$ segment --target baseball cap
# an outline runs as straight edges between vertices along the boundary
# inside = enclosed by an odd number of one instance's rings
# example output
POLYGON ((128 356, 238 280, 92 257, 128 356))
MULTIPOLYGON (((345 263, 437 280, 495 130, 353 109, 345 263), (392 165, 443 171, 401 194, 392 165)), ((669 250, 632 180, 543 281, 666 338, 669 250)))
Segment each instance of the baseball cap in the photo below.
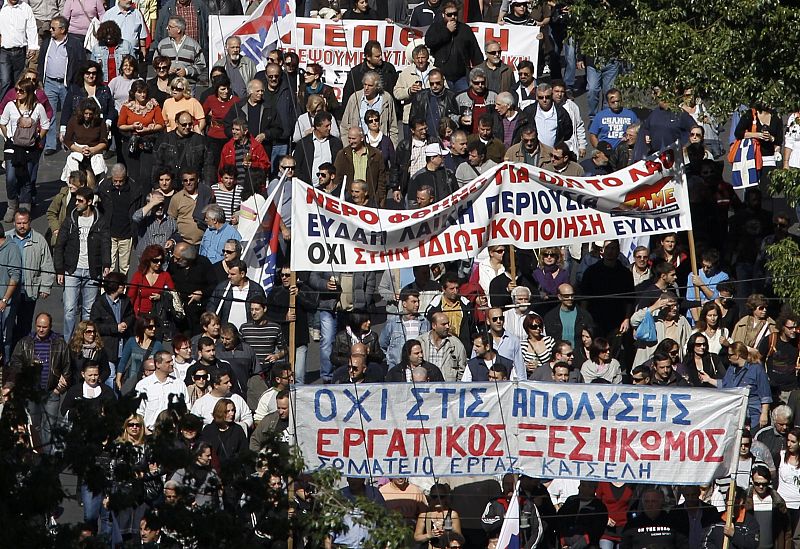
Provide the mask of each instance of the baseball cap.
POLYGON ((432 143, 425 146, 424 152, 426 157, 431 157, 439 155, 446 155, 450 154, 450 150, 446 148, 437 143, 432 143))

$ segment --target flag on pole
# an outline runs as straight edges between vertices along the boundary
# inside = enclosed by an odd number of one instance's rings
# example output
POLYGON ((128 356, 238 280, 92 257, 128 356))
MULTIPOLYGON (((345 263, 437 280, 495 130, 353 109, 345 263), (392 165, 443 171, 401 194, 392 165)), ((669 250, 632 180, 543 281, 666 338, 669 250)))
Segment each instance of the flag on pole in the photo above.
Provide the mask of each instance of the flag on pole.
POLYGON ((262 2, 245 22, 228 36, 239 36, 241 40, 241 53, 252 59, 256 64, 260 64, 270 50, 274 49, 274 45, 280 40, 281 36, 288 34, 296 25, 295 0, 262 0, 262 2))
POLYGON ((266 199, 258 194, 249 198, 241 204, 239 228, 243 244, 243 254, 242 258, 248 266, 248 278, 260 284, 267 293, 275 285, 279 245, 281 216, 279 206, 282 202, 285 185, 281 182, 266 199))
POLYGON ((742 140, 735 153, 734 159, 732 163, 732 186, 735 188, 744 188, 758 185, 760 177, 760 172, 762 168, 760 150, 754 143, 753 139, 748 138, 742 140))
POLYGON ((505 515, 496 547, 499 549, 520 549, 520 519, 519 496, 520 480, 517 480, 510 503, 505 515))

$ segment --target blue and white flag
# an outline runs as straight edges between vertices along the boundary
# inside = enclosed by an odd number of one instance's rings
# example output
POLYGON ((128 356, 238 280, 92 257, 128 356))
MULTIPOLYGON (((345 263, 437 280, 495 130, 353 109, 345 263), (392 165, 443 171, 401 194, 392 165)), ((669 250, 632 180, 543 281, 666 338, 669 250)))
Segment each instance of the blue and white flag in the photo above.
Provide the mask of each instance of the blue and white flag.
POLYGON ((519 496, 520 480, 517 480, 512 497, 505 515, 498 540, 497 545, 497 549, 520 549, 520 517, 519 496))
POLYGON ((748 138, 742 140, 739 147, 736 151, 732 167, 732 186, 735 188, 745 188, 758 185, 760 177, 761 165, 759 152, 754 144, 752 139, 748 138))

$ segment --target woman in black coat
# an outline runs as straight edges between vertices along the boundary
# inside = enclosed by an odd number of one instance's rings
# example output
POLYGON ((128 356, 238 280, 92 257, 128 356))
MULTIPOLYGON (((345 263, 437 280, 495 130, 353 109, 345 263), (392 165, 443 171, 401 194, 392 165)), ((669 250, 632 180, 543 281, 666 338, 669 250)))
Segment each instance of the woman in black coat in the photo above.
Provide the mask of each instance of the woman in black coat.
POLYGON ((213 410, 213 422, 203 428, 200 439, 212 447, 214 459, 218 465, 236 457, 242 452, 248 449, 248 440, 243 428, 234 421, 236 413, 236 407, 232 400, 225 398, 218 400, 213 410))

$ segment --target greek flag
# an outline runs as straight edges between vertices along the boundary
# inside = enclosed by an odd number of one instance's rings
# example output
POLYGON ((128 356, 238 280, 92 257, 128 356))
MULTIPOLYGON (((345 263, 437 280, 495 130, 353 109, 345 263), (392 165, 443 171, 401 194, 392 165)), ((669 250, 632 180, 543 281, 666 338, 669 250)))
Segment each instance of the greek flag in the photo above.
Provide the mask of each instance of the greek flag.
POLYGON ((760 157, 760 152, 754 144, 753 139, 747 138, 741 141, 740 145, 735 154, 734 160, 732 164, 732 186, 735 188, 744 188, 754 186, 758 184, 760 177, 761 166, 760 157))

